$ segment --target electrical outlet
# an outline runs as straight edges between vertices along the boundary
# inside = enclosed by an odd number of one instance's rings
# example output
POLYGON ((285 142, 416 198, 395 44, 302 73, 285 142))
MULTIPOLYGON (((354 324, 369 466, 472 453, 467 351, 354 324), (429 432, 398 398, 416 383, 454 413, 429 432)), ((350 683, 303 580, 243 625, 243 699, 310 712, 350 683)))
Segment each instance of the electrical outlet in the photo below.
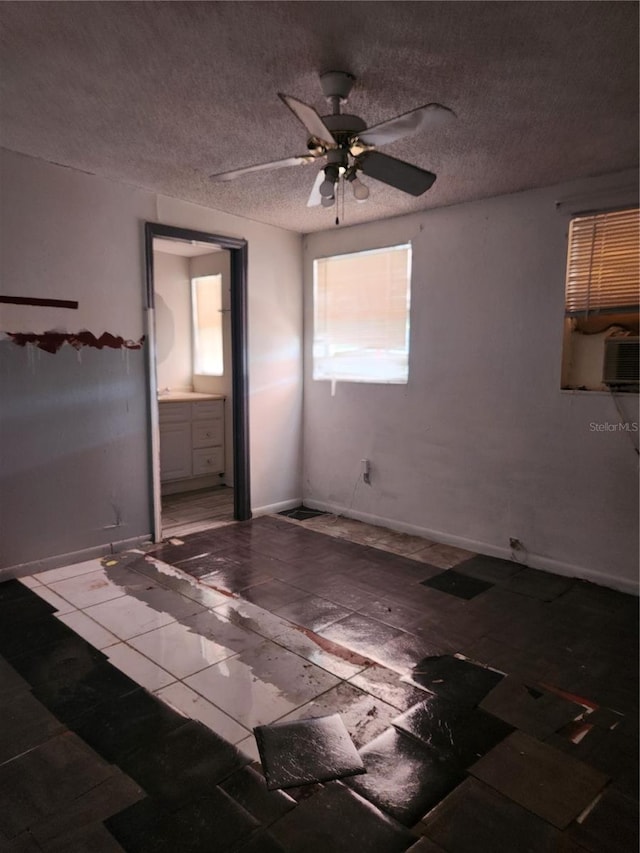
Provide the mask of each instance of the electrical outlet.
POLYGON ((370 473, 371 473, 370 464, 369 460, 365 458, 361 460, 362 472, 362 476, 363 480, 366 484, 370 484, 371 480, 370 473))

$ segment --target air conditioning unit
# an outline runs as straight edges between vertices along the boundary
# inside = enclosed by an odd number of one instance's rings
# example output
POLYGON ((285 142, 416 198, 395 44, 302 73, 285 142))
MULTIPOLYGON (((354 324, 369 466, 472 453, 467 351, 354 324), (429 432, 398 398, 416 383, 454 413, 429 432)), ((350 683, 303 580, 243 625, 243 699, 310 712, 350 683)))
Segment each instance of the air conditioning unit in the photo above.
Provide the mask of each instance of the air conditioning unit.
POLYGON ((606 338, 603 371, 603 383, 612 387, 628 387, 640 384, 640 372, 639 368, 640 360, 639 342, 640 338, 636 337, 613 337, 606 338))

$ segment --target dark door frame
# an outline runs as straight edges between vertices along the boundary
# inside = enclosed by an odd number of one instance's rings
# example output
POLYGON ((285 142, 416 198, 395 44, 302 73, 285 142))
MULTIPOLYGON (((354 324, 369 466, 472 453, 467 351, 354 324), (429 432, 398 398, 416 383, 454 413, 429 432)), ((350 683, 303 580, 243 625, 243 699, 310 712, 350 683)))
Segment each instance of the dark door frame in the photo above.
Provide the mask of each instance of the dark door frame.
MULTIPOLYGON (((153 237, 160 237, 209 243, 230 252, 231 281, 230 286, 231 308, 232 389, 233 455, 234 469, 234 518, 239 521, 251 519, 249 447, 248 388, 247 292, 248 244, 246 240, 192 230, 151 222, 145 222, 146 288, 146 303, 148 309, 155 310, 154 287, 153 237)), ((150 406, 157 406, 156 399, 150 399, 150 406)), ((156 463, 152 458, 152 473, 156 463)), ((154 480, 153 491, 158 487, 154 480)), ((153 389, 149 382, 150 395, 153 389)))

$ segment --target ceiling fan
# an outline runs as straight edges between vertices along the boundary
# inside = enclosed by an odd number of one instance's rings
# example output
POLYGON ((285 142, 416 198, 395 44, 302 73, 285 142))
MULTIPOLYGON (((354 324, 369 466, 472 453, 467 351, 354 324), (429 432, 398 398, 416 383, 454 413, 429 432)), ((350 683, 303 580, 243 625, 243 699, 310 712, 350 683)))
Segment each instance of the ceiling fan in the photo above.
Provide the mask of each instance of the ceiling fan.
POLYGON ((377 147, 397 140, 419 131, 446 123, 456 115, 453 111, 437 103, 430 103, 368 128, 362 118, 340 112, 341 104, 345 102, 355 81, 355 77, 347 72, 331 71, 320 75, 321 88, 332 108, 332 114, 321 117, 314 108, 290 96, 279 93, 279 97, 308 131, 307 152, 300 155, 212 175, 214 181, 227 181, 250 173, 306 164, 325 158, 327 165, 319 170, 307 204, 310 208, 319 205, 330 207, 334 205, 340 180, 349 183, 357 200, 364 201, 369 197, 369 188, 358 178, 360 173, 414 196, 419 196, 431 187, 437 177, 433 173, 377 151, 377 147))

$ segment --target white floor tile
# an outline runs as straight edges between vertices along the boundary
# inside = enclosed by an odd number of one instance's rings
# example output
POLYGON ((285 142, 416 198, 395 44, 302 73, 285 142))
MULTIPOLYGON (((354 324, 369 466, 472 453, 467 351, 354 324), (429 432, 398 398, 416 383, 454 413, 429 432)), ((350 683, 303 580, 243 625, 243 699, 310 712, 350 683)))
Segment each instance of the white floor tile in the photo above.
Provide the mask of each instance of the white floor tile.
POLYGON ((18 579, 20 583, 29 588, 33 588, 42 584, 35 576, 26 576, 18 579))
POLYGON ((175 680, 173 676, 124 643, 120 643, 109 647, 106 652, 111 663, 139 684, 150 691, 154 691, 166 686, 175 680))
POLYGON ((171 591, 157 588, 144 593, 150 603, 131 596, 124 596, 92 606, 86 611, 89 616, 122 639, 125 640, 158 628, 180 619, 186 618, 204 610, 202 606, 171 591))
POLYGON ((176 682, 158 691, 156 695, 176 710, 190 718, 201 722, 226 740, 234 744, 247 738, 248 730, 212 704, 182 683, 176 682))
POLYGON ((32 576, 42 583, 48 584, 69 578, 96 571, 102 569, 102 565, 99 558, 91 560, 38 573, 32 576))
POLYGON ((53 606, 56 610, 58 614, 65 614, 76 610, 75 606, 60 596, 55 592, 49 588, 41 584, 39 584, 31 588, 33 592, 53 606))
POLYGON ((236 745, 241 751, 255 762, 261 763, 261 761, 255 737, 252 733, 250 736, 236 743, 236 745))
POLYGON ((131 639, 129 644, 179 678, 193 674, 211 665, 251 647, 263 642, 263 638, 255 633, 233 625, 214 611, 205 611, 188 619, 173 623, 131 639))
POLYGON ((269 723, 290 712, 295 708, 336 685, 340 680, 296 655, 269 641, 265 640, 262 644, 212 666, 186 679, 186 683, 249 729, 257 725, 269 723))
POLYGON ((81 609, 124 595, 126 591, 121 587, 109 580, 104 568, 100 567, 99 570, 47 584, 53 591, 81 609))
POLYGON ((57 617, 66 624, 80 636, 95 647, 99 649, 104 649, 119 642, 119 638, 104 628, 84 613, 77 610, 71 612, 57 617))

